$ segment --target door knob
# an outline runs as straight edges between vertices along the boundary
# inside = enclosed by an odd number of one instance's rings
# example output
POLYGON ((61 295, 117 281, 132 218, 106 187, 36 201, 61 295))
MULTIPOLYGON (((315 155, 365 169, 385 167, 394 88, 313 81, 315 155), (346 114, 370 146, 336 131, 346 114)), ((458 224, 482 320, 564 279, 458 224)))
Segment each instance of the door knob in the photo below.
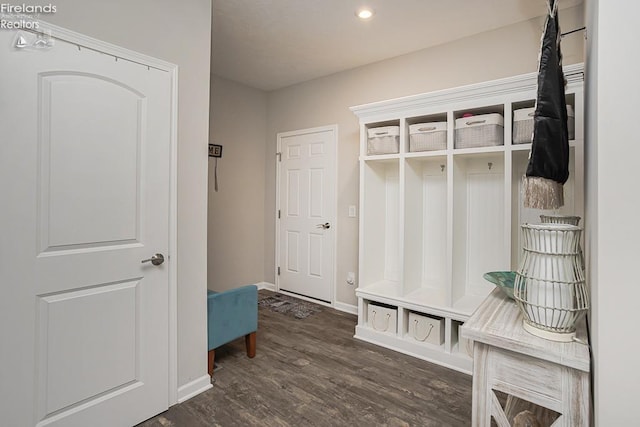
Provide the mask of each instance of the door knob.
POLYGON ((326 222, 328 223, 321 224, 317 224, 316 228, 329 229, 330 227, 330 223, 326 222))
POLYGON ((142 260, 141 263, 145 263, 150 262, 155 266, 160 265, 164 262, 164 257, 161 253, 157 253, 148 259, 142 260))

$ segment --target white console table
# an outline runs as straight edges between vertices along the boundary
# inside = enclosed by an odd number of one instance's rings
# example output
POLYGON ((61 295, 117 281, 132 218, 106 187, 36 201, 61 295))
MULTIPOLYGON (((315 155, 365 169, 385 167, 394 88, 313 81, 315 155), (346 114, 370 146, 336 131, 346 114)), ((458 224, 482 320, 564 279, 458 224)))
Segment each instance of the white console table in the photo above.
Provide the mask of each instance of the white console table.
POLYGON ((581 322, 577 331, 577 339, 582 342, 563 343, 546 340, 535 336, 525 331, 522 326, 522 316, 515 302, 504 295, 499 289, 495 289, 460 330, 463 337, 474 341, 473 376, 473 402, 472 425, 477 427, 490 426, 492 417, 499 427, 511 426, 515 416, 526 408, 536 416, 541 425, 565 426, 569 427, 589 426, 590 412, 590 359, 585 322, 581 322), (502 404, 494 390, 508 395, 506 402, 502 404))

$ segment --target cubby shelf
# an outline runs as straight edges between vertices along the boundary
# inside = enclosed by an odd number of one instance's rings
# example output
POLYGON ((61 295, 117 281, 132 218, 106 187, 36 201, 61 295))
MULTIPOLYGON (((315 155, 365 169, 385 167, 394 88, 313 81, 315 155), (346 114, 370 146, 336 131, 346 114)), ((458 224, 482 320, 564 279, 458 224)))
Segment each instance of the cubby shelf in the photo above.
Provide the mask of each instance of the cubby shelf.
MULTIPOLYGON (((517 269, 520 255, 520 223, 539 222, 539 215, 546 212, 523 208, 520 192, 531 144, 512 144, 514 110, 535 106, 537 74, 532 73, 500 80, 352 107, 360 122, 360 221, 358 315, 355 337, 467 373, 471 371, 471 344, 459 338, 458 329, 473 313, 494 287, 481 277, 487 271, 517 269), (498 113, 504 116, 504 145, 455 149, 455 120, 469 113, 474 115, 498 113), (435 151, 409 152, 410 126, 427 122, 446 122, 446 148, 435 151), (418 341, 409 334, 409 313, 439 319, 444 326, 444 342, 440 346, 418 341), (399 126, 398 153, 374 155, 367 154, 367 130, 380 126, 399 126), (385 304, 385 313, 396 313, 396 330, 380 332, 372 327, 367 316, 369 305, 385 304)), ((583 64, 565 66, 567 104, 572 106, 575 113, 575 138, 570 141, 570 179, 565 185, 565 206, 558 213, 583 216, 583 64)))

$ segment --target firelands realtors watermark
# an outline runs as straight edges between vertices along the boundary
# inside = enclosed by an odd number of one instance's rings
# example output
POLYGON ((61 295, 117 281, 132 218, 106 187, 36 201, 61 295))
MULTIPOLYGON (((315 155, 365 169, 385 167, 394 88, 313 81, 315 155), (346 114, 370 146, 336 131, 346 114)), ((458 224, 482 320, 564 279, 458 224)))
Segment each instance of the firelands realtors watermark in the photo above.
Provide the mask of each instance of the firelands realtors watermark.
POLYGON ((0 29, 9 29, 18 30, 22 29, 29 30, 38 30, 40 27, 39 22, 33 17, 45 14, 52 14, 56 12, 56 6, 51 4, 43 5, 33 5, 23 4, 15 5, 7 3, 0 3, 0 29))

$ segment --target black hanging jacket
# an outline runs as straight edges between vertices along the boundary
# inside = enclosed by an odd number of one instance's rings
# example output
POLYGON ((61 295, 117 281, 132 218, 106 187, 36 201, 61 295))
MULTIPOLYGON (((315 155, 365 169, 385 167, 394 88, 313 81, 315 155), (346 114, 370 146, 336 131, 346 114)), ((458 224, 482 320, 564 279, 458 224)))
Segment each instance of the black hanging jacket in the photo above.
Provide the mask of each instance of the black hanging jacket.
POLYGON ((557 9, 554 5, 554 0, 551 0, 550 14, 547 19, 545 31, 542 42, 539 67, 537 98, 534 119, 534 128, 531 154, 526 173, 526 177, 539 177, 552 180, 563 185, 569 177, 569 152, 566 103, 564 89, 565 81, 562 69, 562 57, 560 47, 560 32, 558 20, 557 9))

